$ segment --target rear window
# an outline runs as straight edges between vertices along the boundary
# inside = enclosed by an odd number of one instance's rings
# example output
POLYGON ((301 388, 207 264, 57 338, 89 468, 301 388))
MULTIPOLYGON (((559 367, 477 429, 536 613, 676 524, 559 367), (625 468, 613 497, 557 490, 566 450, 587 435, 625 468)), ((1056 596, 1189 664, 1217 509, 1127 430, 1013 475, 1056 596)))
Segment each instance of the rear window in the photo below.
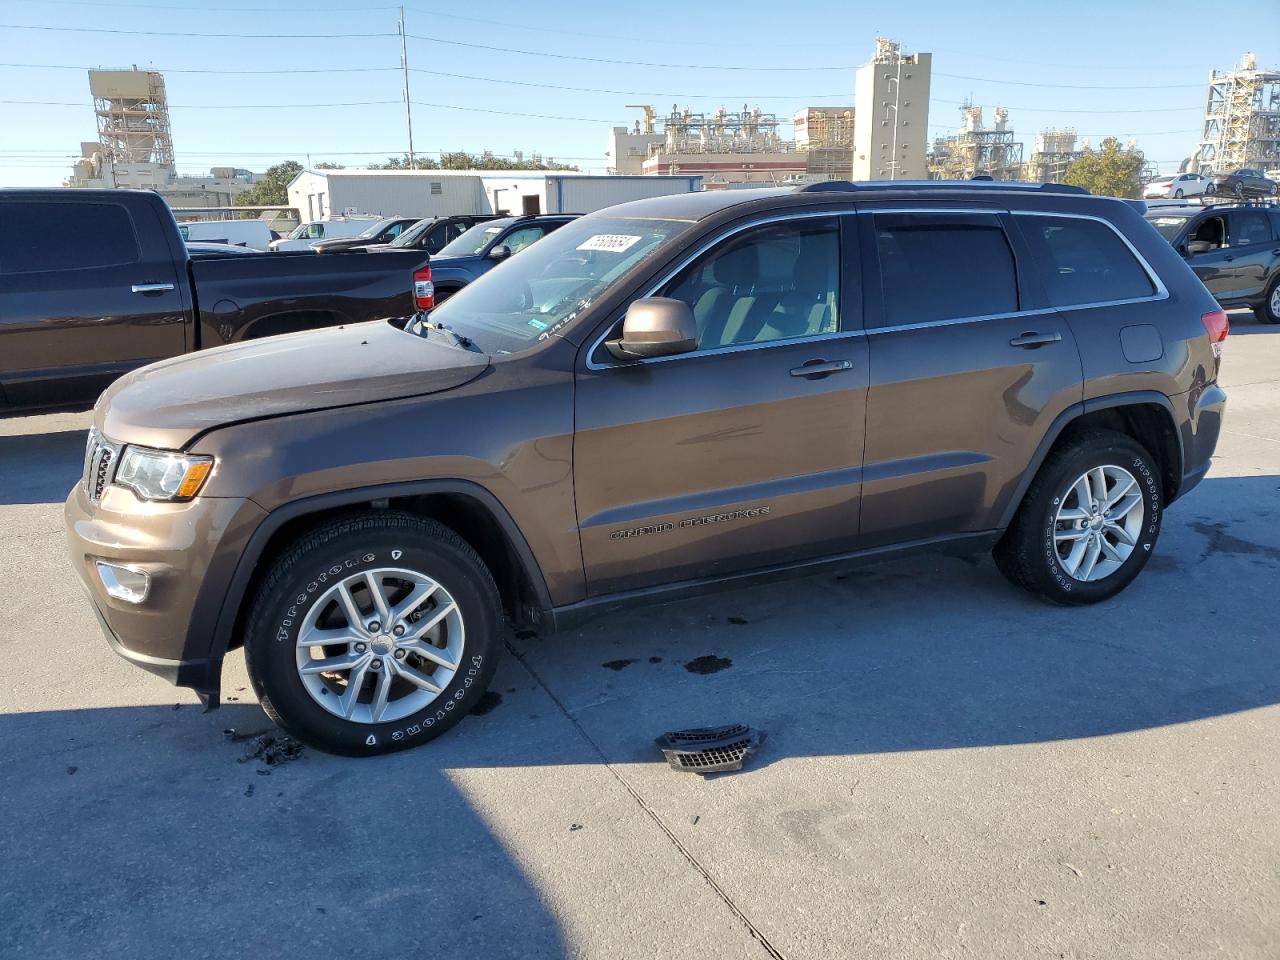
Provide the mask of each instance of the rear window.
POLYGON ((1159 216, 1148 216, 1147 219, 1166 240, 1172 241, 1186 224, 1189 218, 1184 216, 1157 215, 1159 216))
POLYGON ((1019 308, 1014 258, 1003 229, 995 216, 899 215, 888 214, 875 216, 877 242, 884 293, 883 325, 898 325, 1011 313, 1019 308))
POLYGON ((0 204, 5 228, 0 234, 0 273, 8 274, 83 269, 133 263, 140 259, 139 248, 131 218, 122 205, 111 203, 73 203, 16 201, 0 204))
POLYGON ((1049 304, 1056 307, 1084 305, 1149 297, 1156 292, 1152 281, 1129 247, 1112 228, 1097 220, 1044 215, 1020 216, 1018 221, 1035 256, 1049 304))

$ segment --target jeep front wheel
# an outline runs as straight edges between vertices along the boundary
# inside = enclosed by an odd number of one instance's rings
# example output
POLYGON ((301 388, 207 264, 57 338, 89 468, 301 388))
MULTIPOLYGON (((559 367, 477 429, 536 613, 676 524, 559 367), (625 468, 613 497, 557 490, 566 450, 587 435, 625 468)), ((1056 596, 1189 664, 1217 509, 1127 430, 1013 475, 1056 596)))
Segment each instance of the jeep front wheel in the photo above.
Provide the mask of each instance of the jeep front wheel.
POLYGON ((268 715, 296 739, 327 752, 348 755, 381 754, 424 743, 451 728, 474 706, 492 677, 502 645, 502 616, 498 593, 488 569, 467 543, 443 525, 414 515, 381 511, 342 518, 311 531, 272 565, 253 604, 246 639, 246 661, 255 691, 268 715))
POLYGON ((1123 590, 1145 566, 1160 532, 1163 505, 1160 475, 1153 457, 1132 438, 1117 432, 1100 430, 1083 435, 1052 454, 1033 481, 1013 521, 993 552, 998 568, 1014 583, 1047 600, 1072 606, 1106 600, 1123 590))

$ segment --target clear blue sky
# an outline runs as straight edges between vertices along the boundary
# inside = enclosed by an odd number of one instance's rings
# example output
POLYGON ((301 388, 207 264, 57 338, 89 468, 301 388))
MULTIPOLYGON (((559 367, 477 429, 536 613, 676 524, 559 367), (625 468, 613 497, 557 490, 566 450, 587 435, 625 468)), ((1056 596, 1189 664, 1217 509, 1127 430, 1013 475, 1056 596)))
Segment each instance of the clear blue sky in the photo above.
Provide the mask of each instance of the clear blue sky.
MULTIPOLYGON (((417 150, 535 151, 590 169, 603 169, 608 128, 639 116, 626 103, 652 103, 664 113, 673 102, 705 110, 749 103, 788 118, 804 104, 852 103, 853 69, 870 57, 877 33, 901 40, 905 50, 934 53, 930 136, 956 130, 965 96, 987 109, 1003 104, 1029 155, 1036 131, 1046 126, 1072 126, 1095 143, 1105 135, 1132 136, 1162 170, 1174 169, 1197 143, 1208 71, 1231 68, 1247 50, 1266 68, 1280 66, 1280 1, 1250 0, 1245 18, 1219 18, 1214 3, 1083 0, 1049 6, 1020 0, 978 3, 921 1, 897 4, 804 0, 792 2, 543 2, 433 3, 405 3, 408 34, 409 54, 412 78, 413 111, 417 150), (665 66, 641 66, 517 54, 437 42, 451 41, 577 57, 648 62, 665 66), (576 118, 541 119, 449 107, 576 118), (548 89, 509 81, 620 92, 548 89)), ((286 158, 363 165, 406 150, 395 8, 346 0, 225 0, 114 0, 0 0, 0 186, 57 185, 69 172, 80 141, 96 139, 84 67, 147 67, 165 70, 179 171, 199 174, 217 163, 261 169, 286 158), (276 34, 270 39, 75 32, 67 28, 183 34, 276 34), (253 75, 218 71, 310 70, 323 72, 253 75), (327 72, 351 68, 387 68, 377 72, 327 72), (56 27, 60 30, 15 29, 15 25, 56 27)))

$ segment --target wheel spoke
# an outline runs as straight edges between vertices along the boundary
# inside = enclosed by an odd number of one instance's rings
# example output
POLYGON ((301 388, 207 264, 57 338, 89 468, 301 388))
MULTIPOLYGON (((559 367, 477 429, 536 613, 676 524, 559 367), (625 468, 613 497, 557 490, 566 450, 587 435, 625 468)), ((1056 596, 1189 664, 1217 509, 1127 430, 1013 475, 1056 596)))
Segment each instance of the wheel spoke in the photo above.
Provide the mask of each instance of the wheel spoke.
POLYGON ((366 634, 363 617, 348 587, 347 582, 340 582, 337 588, 337 599, 350 626, 353 630, 361 634, 366 634))
POLYGON ((454 603, 450 602, 441 605, 428 616, 411 626, 410 632, 406 634, 406 641, 413 641, 421 639, 424 635, 445 619, 456 607, 454 603))
POLYGON ((1108 523, 1105 529, 1110 532, 1123 544, 1131 547, 1136 545, 1136 538, 1133 537, 1124 526, 1114 523, 1108 523))
POLYGON ((1106 476, 1103 468, 1100 466, 1092 469, 1089 474, 1090 479, 1089 481, 1091 496, 1091 500, 1096 500, 1100 505, 1107 500, 1107 485, 1106 476))
POLYGON ((1079 478, 1073 486, 1072 490, 1075 494, 1077 498, 1077 507, 1084 511, 1087 515, 1091 508, 1092 498, 1090 486, 1089 474, 1086 473, 1079 478))
POLYGON ((1112 490, 1101 509, 1104 514, 1108 513, 1111 509, 1137 485, 1137 481, 1131 477, 1126 480, 1118 482, 1117 487, 1112 490))
POLYGON ((432 582, 415 584, 409 594, 395 605, 390 612, 389 623, 393 624, 408 616, 438 589, 438 584, 432 582))
POLYGON ((1057 515, 1057 519, 1061 521, 1068 521, 1087 520, 1091 517, 1089 511, 1079 508, 1062 508, 1057 515))
POLYGON ((1063 530, 1059 530, 1055 532, 1055 541, 1059 543, 1070 542, 1074 542, 1088 536, 1089 530, 1070 528, 1063 530))
POLYGON ((1095 568, 1101 552, 1101 547, 1096 540, 1090 542, 1086 549, 1085 555, 1077 574, 1078 577, 1083 580, 1089 580, 1091 577, 1095 568))
POLYGON ((434 694, 440 693, 442 688, 425 675, 404 663, 397 661, 392 661, 394 665, 393 669, 402 677, 417 686, 434 694))
POLYGON ((353 668, 348 675, 348 681, 347 688, 340 702, 343 718, 351 719, 358 701, 364 681, 369 671, 369 663, 372 658, 365 658, 362 662, 353 668))
POLYGON ((318 646, 344 645, 364 640, 363 634, 357 634, 348 628, 342 628, 323 630, 313 627, 305 627, 299 634, 297 646, 301 648, 308 648, 318 646))
POLYGON ((364 579, 370 593, 376 614, 381 622, 383 629, 389 629, 389 623, 390 613, 386 597, 383 591, 383 585, 380 578, 375 576, 371 571, 364 574, 364 579))
POLYGON ((1122 554, 1105 536, 1100 538, 1100 542, 1101 550, 1105 557, 1118 563, 1123 563, 1127 556, 1122 554))
POLYGON ((1088 544, 1087 540, 1082 539, 1074 543, 1067 557, 1063 558, 1062 563, 1068 574, 1072 576, 1076 576, 1086 552, 1088 544))
POLYGON ((1118 523, 1128 516, 1135 508, 1142 503, 1142 496, 1138 493, 1133 493, 1128 496, 1122 501, 1113 506, 1106 514, 1107 521, 1113 523, 1118 523))
POLYGON ((368 659, 368 653, 358 654, 351 653, 328 658, 314 659, 299 667, 299 671, 304 674, 317 674, 327 672, 339 672, 353 669, 363 661, 368 659))
POLYGON ((384 659, 384 667, 376 674, 373 700, 370 705, 372 722, 380 722, 387 706, 394 671, 386 665, 394 661, 384 659))
POLYGON ((424 641, 415 641, 399 645, 401 648, 411 651, 439 666, 450 671, 455 671, 458 667, 457 661, 448 658, 445 651, 424 641))

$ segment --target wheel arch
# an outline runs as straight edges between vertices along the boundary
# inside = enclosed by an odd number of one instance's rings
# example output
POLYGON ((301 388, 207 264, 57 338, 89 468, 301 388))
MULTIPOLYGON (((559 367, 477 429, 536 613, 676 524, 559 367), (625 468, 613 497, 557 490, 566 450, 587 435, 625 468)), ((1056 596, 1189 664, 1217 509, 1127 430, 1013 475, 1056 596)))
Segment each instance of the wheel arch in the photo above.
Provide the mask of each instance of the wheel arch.
POLYGON ((1000 521, 1000 529, 1007 528, 1025 496, 1031 482, 1051 452, 1087 430, 1100 428, 1111 429, 1126 434, 1143 445, 1159 462, 1166 505, 1178 497, 1183 478, 1184 455, 1172 400, 1157 391, 1136 391, 1093 398, 1067 408, 1055 419, 1038 447, 1000 521))
POLYGON ((271 336, 337 326, 347 321, 345 316, 331 310, 300 310, 274 313, 255 319, 240 331, 239 340, 253 340, 271 336))
POLYGON ((525 537, 498 498, 484 488, 470 481, 430 480, 417 482, 379 485, 331 493, 291 502, 272 511, 252 534, 242 552, 219 608, 207 655, 215 677, 225 653, 243 644, 244 630, 254 590, 272 561, 308 529, 344 514, 383 509, 403 511, 434 519, 454 530, 478 552, 493 575, 509 615, 518 623, 536 624, 549 621, 551 606, 550 596, 541 569, 525 537))

